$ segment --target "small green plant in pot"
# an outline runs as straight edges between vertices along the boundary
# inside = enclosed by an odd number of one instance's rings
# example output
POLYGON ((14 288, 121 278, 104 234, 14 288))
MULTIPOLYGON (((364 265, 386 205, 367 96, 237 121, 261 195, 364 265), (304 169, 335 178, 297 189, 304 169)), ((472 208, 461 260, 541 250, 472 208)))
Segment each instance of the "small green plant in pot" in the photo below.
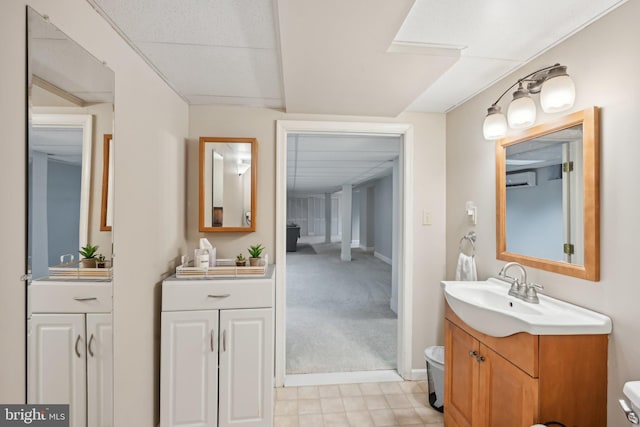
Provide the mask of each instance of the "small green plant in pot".
POLYGON ((237 267, 238 266, 246 266, 246 258, 242 255, 244 254, 238 254, 235 262, 237 267))
POLYGON ((106 268, 106 259, 104 255, 102 254, 98 254, 96 258, 96 268, 106 268))
POLYGON ((79 250, 79 254, 83 257, 80 262, 80 267, 85 268, 96 268, 96 254, 98 247, 98 245, 93 246, 88 244, 79 250))
POLYGON ((260 266, 261 264, 261 255, 265 248, 260 244, 252 246, 251 246, 247 249, 250 255, 249 262, 250 266, 260 266))

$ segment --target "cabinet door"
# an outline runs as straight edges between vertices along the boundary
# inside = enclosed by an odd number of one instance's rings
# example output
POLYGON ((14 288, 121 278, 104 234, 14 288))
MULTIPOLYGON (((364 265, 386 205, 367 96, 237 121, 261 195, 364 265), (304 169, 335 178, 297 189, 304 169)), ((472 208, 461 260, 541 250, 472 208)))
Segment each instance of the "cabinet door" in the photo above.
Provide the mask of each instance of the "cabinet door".
POLYGON ((480 402, 483 422, 478 426, 489 427, 529 427, 538 421, 538 380, 530 376, 486 346, 480 345, 480 352, 485 359, 480 364, 480 378, 478 398, 480 402))
POLYGON ((220 319, 221 338, 220 343, 220 379, 219 426, 224 427, 240 425, 244 427, 254 426, 261 427, 272 425, 273 361, 273 334, 272 309, 244 309, 240 310, 221 310, 220 319))
POLYGON ((217 423, 217 404, 218 350, 217 346, 218 310, 208 310, 206 311, 191 311, 161 312, 161 396, 160 400, 161 416, 161 427, 187 426, 192 427, 215 427, 217 423))
POLYGON ((463 427, 476 426, 473 422, 478 410, 476 395, 477 395, 479 364, 474 354, 479 354, 479 342, 470 335, 447 320, 445 326, 445 395, 444 412, 447 426, 451 425, 463 427))
POLYGON ((113 366, 112 313, 102 313, 100 314, 87 314, 86 322, 87 350, 87 422, 88 427, 111 427, 113 423, 113 366))
POLYGON ((27 401, 31 404, 69 404, 70 427, 82 427, 86 425, 86 367, 85 314, 33 314, 28 322, 28 392, 27 401))

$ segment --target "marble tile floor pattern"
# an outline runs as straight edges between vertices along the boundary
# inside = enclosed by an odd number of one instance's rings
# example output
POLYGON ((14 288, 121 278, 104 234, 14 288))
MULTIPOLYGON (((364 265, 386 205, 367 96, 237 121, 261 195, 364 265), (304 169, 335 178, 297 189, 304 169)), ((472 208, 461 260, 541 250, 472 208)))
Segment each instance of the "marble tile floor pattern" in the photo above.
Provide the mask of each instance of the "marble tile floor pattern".
POLYGON ((394 382, 330 385, 277 388, 275 395, 274 427, 352 427, 411 426, 444 427, 442 414, 432 409, 428 402, 425 381, 394 382))

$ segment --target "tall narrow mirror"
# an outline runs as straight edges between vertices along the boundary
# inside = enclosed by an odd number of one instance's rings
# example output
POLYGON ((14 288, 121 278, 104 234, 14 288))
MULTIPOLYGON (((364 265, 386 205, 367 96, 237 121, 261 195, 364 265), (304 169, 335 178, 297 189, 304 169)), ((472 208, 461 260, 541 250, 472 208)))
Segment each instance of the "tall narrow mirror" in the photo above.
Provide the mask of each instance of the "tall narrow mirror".
POLYGON ((599 277, 599 170, 598 111, 595 107, 566 116, 555 122, 536 126, 515 137, 501 139, 496 146, 497 244, 497 258, 506 261, 517 261, 530 266, 559 273, 597 281, 599 277))
POLYGON ((27 49, 28 67, 26 85, 29 108, 27 122, 28 195, 27 312, 27 402, 34 404, 69 404, 69 426, 113 426, 112 285, 113 281, 111 217, 102 216, 103 188, 107 189, 110 197, 109 216, 113 208, 113 171, 104 169, 113 162, 114 90, 114 73, 32 8, 27 7, 27 49))

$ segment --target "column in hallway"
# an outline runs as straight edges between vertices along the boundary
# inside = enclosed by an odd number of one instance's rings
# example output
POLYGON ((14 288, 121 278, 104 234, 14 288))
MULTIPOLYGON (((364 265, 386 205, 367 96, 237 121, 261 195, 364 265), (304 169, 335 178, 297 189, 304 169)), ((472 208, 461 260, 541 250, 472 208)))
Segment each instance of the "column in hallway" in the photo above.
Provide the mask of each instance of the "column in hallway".
POLYGON ((342 185, 341 221, 342 219, 342 233, 341 256, 341 261, 351 261, 351 250, 352 232, 351 234, 352 223, 351 219, 352 215, 352 184, 342 185))
POLYGON ((331 231, 332 211, 332 207, 331 203, 332 199, 331 197, 331 193, 325 193, 325 243, 331 243, 331 237, 332 229, 331 231))

